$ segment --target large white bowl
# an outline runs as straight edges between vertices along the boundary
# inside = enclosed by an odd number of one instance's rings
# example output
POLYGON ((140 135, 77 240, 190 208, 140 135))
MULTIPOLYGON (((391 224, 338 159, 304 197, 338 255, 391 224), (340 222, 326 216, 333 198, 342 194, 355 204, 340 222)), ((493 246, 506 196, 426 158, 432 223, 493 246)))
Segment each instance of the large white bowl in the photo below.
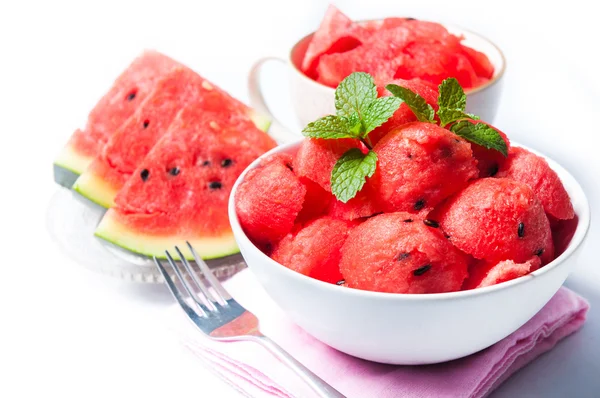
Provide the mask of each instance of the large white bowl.
POLYGON ((466 291, 434 294, 394 294, 373 292, 341 287, 316 280, 290 270, 269 258, 250 241, 239 224, 234 205, 237 188, 249 169, 255 168, 262 158, 272 153, 294 150, 300 143, 295 142, 274 149, 251 164, 234 185, 229 203, 229 217, 235 238, 248 265, 268 293, 293 321, 313 336, 328 345, 350 355, 377 362, 393 364, 428 364, 452 360, 469 355, 492 345, 515 331, 539 311, 561 286, 576 264, 590 223, 590 211, 586 195, 573 176, 551 159, 546 158, 551 167, 557 172, 570 196, 579 219, 576 231, 566 251, 551 263, 527 276, 493 286, 466 291))

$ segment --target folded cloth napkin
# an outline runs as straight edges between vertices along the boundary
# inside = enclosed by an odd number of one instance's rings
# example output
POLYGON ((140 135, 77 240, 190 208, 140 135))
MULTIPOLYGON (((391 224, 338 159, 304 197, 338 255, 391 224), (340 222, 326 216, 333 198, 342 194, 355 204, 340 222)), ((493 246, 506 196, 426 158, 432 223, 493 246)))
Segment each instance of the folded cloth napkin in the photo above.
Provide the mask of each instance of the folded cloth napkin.
MULTIPOLYGON (((567 288, 561 288, 545 307, 520 329, 491 347, 465 358, 441 364, 421 366, 398 366, 379 364, 351 357, 327 346, 312 337, 291 322, 266 294, 250 271, 244 270, 226 282, 226 287, 233 297, 260 319, 262 332, 270 337, 301 362, 347 397, 376 398, 401 397, 484 397, 515 372, 538 356, 554 347, 556 343, 582 326, 589 306, 585 300, 567 288)), ((184 345, 215 373, 244 396, 253 397, 311 397, 315 394, 288 369, 257 344, 250 342, 220 343, 205 338, 186 318, 180 308, 175 308, 169 316, 176 317, 176 322, 171 322, 184 345)))

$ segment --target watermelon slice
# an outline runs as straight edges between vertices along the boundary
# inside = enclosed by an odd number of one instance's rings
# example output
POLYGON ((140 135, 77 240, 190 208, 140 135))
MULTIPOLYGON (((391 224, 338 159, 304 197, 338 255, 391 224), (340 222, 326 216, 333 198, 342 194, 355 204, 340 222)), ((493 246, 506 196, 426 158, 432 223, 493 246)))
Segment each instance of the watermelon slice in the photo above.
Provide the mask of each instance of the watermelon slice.
POLYGON ((166 56, 154 51, 146 51, 131 64, 117 79, 109 91, 100 100, 89 114, 86 126, 83 130, 79 129, 75 131, 68 142, 54 162, 54 173, 56 182, 70 188, 78 176, 85 171, 94 158, 98 154, 110 137, 134 112, 152 90, 157 81, 173 68, 179 64, 166 56))
POLYGON ((255 121, 258 127, 266 130, 269 124, 266 118, 260 116, 244 105, 188 68, 182 66, 171 71, 165 78, 158 82, 154 90, 131 117, 112 135, 103 150, 75 183, 73 189, 94 202, 108 208, 113 206, 115 196, 162 135, 164 135, 179 110, 187 104, 191 104, 205 111, 216 112, 229 115, 245 114, 255 121))
MULTIPOLYGON (((116 206, 108 210, 95 232, 96 236, 136 253, 164 258, 164 251, 177 245, 183 249, 183 241, 189 241, 204 258, 222 257, 238 251, 228 220, 227 203, 233 184, 244 169, 261 154, 275 146, 275 142, 265 133, 257 128, 250 118, 243 114, 232 115, 228 113, 208 112, 191 104, 179 113, 165 135, 159 140, 124 186, 115 199, 116 206)), ((186 257, 192 258, 186 247, 184 253, 186 257)))

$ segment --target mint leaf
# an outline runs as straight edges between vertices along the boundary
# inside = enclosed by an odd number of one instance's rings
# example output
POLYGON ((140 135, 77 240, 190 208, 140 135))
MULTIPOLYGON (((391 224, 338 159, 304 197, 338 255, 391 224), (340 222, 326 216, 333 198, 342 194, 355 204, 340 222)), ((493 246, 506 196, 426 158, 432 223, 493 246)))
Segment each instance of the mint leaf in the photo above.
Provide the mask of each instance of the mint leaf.
POLYGON ((439 85, 438 90, 439 90, 438 103, 440 109, 444 108, 449 109, 463 111, 465 110, 467 97, 457 79, 453 78, 447 78, 439 85))
POLYGON ((352 148, 343 154, 334 166, 331 177, 331 185, 332 193, 341 201, 345 203, 354 197, 361 190, 365 183, 367 177, 371 177, 375 172, 377 160, 377 154, 370 150, 365 156, 359 148, 352 148))
POLYGON ((394 84, 388 84, 386 87, 394 96, 399 98, 406 103, 416 116, 419 121, 424 122, 433 122, 435 114, 434 109, 426 102, 424 98, 408 89, 394 84))
POLYGON ((384 123, 392 116, 402 103, 401 99, 394 97, 380 97, 370 104, 364 113, 363 120, 364 131, 363 136, 364 137, 370 132, 384 123))
POLYGON ((335 93, 335 105, 338 116, 349 118, 356 112, 361 120, 364 116, 363 114, 366 109, 377 97, 377 90, 372 76, 363 72, 355 72, 346 77, 337 87, 335 93))
POLYGON ((363 124, 358 113, 354 112, 356 113, 351 114, 347 119, 348 120, 348 124, 350 127, 350 131, 357 137, 361 136, 362 130, 363 132, 363 124))
POLYGON ((348 119, 332 115, 329 115, 308 124, 302 131, 306 137, 327 139, 350 138, 357 138, 360 134, 360 132, 354 132, 352 127, 356 127, 350 123, 348 119))
POLYGON ((500 134, 493 128, 483 123, 474 124, 467 121, 461 121, 451 126, 451 131, 469 141, 482 146, 488 149, 493 149, 498 151, 506 157, 508 156, 508 149, 506 143, 500 134))
POLYGON ((444 108, 440 107, 437 113, 441 123, 441 126, 445 126, 456 121, 467 119, 476 120, 480 118, 472 114, 467 113, 461 110, 444 108))

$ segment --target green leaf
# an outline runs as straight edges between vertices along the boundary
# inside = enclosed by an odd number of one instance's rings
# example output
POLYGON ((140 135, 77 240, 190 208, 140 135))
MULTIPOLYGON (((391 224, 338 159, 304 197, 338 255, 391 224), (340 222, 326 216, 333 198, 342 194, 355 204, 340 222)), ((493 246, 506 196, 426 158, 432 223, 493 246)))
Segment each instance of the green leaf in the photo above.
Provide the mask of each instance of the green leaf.
POLYGON ((402 100, 396 97, 380 97, 370 104, 363 116, 363 122, 364 130, 363 137, 376 128, 380 126, 388 120, 400 106, 402 102, 402 100))
POLYGON ((444 108, 449 109, 463 111, 465 110, 467 97, 457 79, 453 78, 447 78, 439 85, 438 90, 439 90, 438 103, 440 109, 444 108))
POLYGON ((467 119, 476 120, 480 119, 476 116, 457 109, 449 109, 440 107, 437 113, 441 122, 441 126, 445 126, 456 121, 467 119))
POLYGON ((368 106, 377 98, 377 90, 372 76, 363 72, 355 72, 346 77, 337 87, 335 93, 335 105, 338 116, 349 118, 356 112, 361 120, 364 116, 363 113, 368 106))
POLYGON ((347 118, 348 124, 350 127, 350 131, 357 137, 361 136, 361 134, 363 130, 363 124, 358 114, 356 112, 352 114, 347 118))
POLYGON ((394 84, 388 84, 386 87, 394 96, 399 98, 406 103, 416 116, 419 121, 424 122, 433 122, 435 114, 435 112, 431 105, 426 102, 424 98, 408 89, 394 84))
POLYGON ((308 124, 302 131, 306 137, 327 139, 350 138, 357 138, 361 133, 354 133, 352 129, 354 126, 350 125, 348 119, 332 115, 329 115, 308 124))
POLYGON ((482 146, 488 149, 493 149, 498 151, 504 155, 505 157, 508 156, 508 149, 506 143, 500 134, 494 129, 484 123, 480 123, 474 124, 467 121, 461 121, 451 126, 451 131, 469 141, 482 146))
POLYGON ((332 193, 341 201, 345 203, 354 197, 361 190, 365 183, 367 177, 371 177, 375 172, 377 161, 377 154, 371 150, 365 156, 359 148, 352 148, 343 154, 334 166, 331 177, 331 185, 332 193))

